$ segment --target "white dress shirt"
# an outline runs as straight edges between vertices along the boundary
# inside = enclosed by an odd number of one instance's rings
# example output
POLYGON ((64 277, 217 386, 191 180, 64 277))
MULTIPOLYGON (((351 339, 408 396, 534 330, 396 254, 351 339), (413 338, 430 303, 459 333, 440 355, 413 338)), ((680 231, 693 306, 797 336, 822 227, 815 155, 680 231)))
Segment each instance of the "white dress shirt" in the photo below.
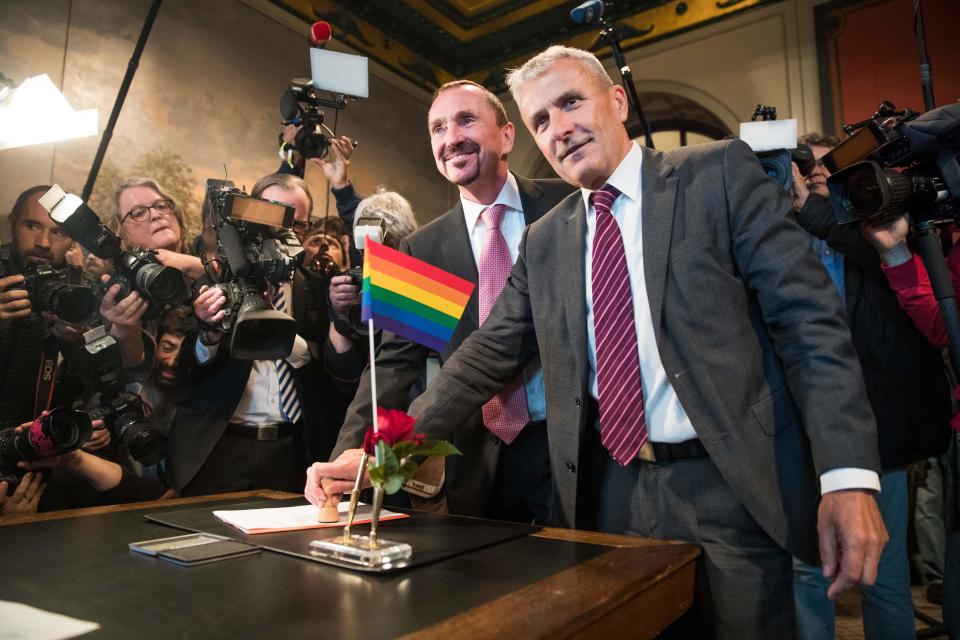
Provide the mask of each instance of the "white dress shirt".
MULTIPOLYGON (((286 421, 281 410, 279 376, 276 360, 254 360, 246 385, 239 402, 229 422, 238 424, 257 425, 267 423, 277 423, 286 421)), ((310 362, 311 356, 307 342, 297 334, 291 353, 285 360, 297 370, 310 362)), ((219 348, 219 343, 211 346, 204 345, 198 338, 196 342, 195 352, 198 364, 205 364, 215 356, 219 348)), ((289 302, 292 288, 290 283, 284 283, 285 295, 289 302)))
MULTIPOLYGON (((642 182, 641 178, 642 150, 637 144, 633 144, 630 150, 606 183, 618 189, 622 195, 615 200, 611 211, 622 234, 631 288, 648 434, 651 442, 675 443, 696 438, 697 433, 669 380, 659 355, 645 286, 642 235, 642 182)), ((592 292, 592 246, 596 228, 596 213, 590 202, 591 190, 581 189, 587 213, 586 249, 585 253, 586 317, 588 337, 589 383, 590 393, 597 398, 596 361, 596 349, 592 292)), ((845 468, 831 470, 821 475, 821 493, 848 488, 863 488, 879 490, 879 477, 875 472, 862 469, 845 468)))
MULTIPOLYGON (((500 227, 509 249, 512 263, 517 261, 519 246, 526 224, 519 192, 516 180, 512 173, 508 173, 507 179, 499 194, 492 203, 486 205, 474 202, 461 196, 461 202, 475 262, 479 271, 480 256, 486 240, 487 226, 481 217, 483 210, 495 204, 505 205, 505 212, 500 227)), ((540 421, 546 419, 546 403, 543 385, 543 375, 539 357, 535 357, 525 369, 523 373, 526 396, 531 421, 540 421)))

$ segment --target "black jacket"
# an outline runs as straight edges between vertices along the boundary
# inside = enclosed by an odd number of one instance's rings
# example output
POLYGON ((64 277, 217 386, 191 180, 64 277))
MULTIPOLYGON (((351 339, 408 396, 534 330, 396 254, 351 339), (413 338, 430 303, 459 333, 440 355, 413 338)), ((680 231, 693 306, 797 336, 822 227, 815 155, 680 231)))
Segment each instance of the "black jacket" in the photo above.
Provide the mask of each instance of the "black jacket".
POLYGON ((949 388, 940 351, 928 343, 900 306, 882 271, 878 254, 861 235, 856 225, 839 225, 829 200, 812 193, 796 218, 802 227, 844 255, 845 313, 862 369, 869 400, 877 420, 881 461, 885 471, 943 453, 949 442, 951 409, 949 388))

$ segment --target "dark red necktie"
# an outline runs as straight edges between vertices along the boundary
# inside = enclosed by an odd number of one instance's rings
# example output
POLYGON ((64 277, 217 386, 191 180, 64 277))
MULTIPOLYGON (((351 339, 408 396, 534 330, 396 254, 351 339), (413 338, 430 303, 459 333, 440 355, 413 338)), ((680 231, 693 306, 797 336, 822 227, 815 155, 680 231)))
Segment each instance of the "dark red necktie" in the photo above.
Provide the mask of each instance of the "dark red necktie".
POLYGON ((611 207, 620 193, 614 186, 606 185, 591 195, 596 214, 596 230, 593 241, 591 265, 599 412, 601 442, 616 462, 624 466, 634 459, 647 438, 647 431, 639 362, 638 346, 629 276, 622 235, 617 222, 611 212, 611 207))

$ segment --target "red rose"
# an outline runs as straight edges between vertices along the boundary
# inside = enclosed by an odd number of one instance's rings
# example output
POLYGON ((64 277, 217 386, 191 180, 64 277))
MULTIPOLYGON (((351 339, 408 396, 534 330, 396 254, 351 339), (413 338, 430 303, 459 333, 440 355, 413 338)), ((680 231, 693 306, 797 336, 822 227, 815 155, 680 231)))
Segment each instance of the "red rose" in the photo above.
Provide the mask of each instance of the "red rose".
POLYGON ((375 446, 378 441, 383 440, 391 446, 401 441, 417 440, 417 436, 422 441, 422 433, 415 436, 413 430, 416 419, 399 410, 391 410, 378 407, 377 412, 379 432, 374 433, 372 426, 367 430, 364 439, 363 448, 368 455, 375 455, 375 446))

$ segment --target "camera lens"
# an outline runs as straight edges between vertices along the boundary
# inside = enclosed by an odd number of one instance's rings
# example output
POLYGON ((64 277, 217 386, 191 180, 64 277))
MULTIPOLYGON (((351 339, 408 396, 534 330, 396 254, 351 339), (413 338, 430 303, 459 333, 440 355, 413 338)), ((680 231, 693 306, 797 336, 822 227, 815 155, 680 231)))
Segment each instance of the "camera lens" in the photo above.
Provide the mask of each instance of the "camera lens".
POLYGON ((315 130, 309 131, 306 125, 297 136, 296 143, 299 152, 305 158, 324 158, 327 153, 329 140, 326 135, 315 130))
POLYGON ((162 433, 155 429, 138 412, 127 412, 118 416, 113 426, 114 431, 119 435, 121 440, 127 447, 132 457, 143 465, 150 466, 158 463, 165 455, 166 439, 162 433))
POLYGON ((89 288, 69 285, 55 282, 50 288, 48 299, 48 308, 64 321, 76 323, 82 323, 92 317, 96 309, 97 303, 96 296, 89 288))
POLYGON ((185 287, 180 270, 158 264, 145 264, 136 270, 135 277, 136 288, 140 291, 147 293, 151 299, 163 304, 175 304, 182 301, 185 287))
POLYGON ((883 205, 883 194, 874 172, 868 167, 863 170, 853 173, 849 178, 846 185, 846 198, 853 213, 861 217, 867 217, 877 212, 883 205))

